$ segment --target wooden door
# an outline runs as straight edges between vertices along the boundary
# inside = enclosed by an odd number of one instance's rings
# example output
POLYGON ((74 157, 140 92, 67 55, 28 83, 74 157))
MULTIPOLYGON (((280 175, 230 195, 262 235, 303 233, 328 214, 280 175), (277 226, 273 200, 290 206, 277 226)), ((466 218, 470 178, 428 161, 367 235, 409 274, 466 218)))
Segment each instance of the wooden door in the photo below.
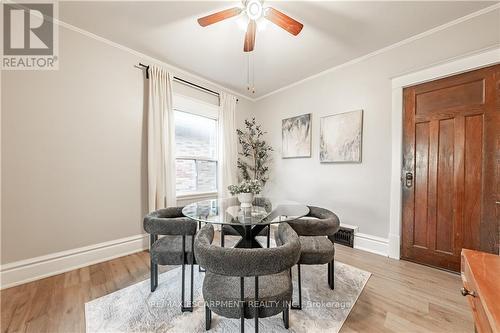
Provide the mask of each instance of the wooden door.
POLYGON ((403 218, 401 252, 403 259, 458 272, 460 268, 460 254, 462 248, 498 253, 498 240, 499 236, 497 208, 499 188, 500 156, 500 64, 404 89, 403 146, 403 218))

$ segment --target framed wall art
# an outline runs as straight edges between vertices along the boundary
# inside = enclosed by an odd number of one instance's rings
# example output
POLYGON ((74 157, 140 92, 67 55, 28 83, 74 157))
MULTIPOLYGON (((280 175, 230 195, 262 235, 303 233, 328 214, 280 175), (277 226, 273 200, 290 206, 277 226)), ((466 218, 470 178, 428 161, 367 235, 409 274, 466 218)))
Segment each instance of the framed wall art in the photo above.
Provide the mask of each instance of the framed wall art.
POLYGON ((311 135, 312 131, 311 114, 305 114, 303 115, 297 116, 285 119, 282 120, 282 158, 290 158, 311 157, 311 135))
POLYGON ((322 117, 320 120, 320 162, 325 163, 361 163, 362 159, 362 140, 363 118, 363 110, 358 110, 322 117))

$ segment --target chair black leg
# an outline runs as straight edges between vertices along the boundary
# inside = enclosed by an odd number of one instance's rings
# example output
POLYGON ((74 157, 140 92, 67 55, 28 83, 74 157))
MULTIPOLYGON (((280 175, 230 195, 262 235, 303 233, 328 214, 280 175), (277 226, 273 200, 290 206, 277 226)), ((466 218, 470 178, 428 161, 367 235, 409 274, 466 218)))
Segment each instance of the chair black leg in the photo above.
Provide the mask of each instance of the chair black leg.
POLYGON ((283 321, 285 329, 289 329, 289 309, 288 304, 289 303, 285 302, 285 307, 283 311, 283 321))
POLYGON ((301 310, 302 308, 302 302, 301 283, 301 273, 300 264, 297 264, 298 278, 298 285, 299 301, 298 305, 294 305, 292 302, 291 309, 296 310, 301 310))
POLYGON ((151 292, 154 292, 156 289, 158 285, 158 265, 152 262, 151 260, 150 265, 150 274, 151 288, 151 292))
POLYGON ((205 305, 205 311, 206 329, 207 331, 211 329, 211 322, 212 316, 211 311, 207 305, 205 305))
POLYGON ((220 246, 223 247, 224 247, 225 241, 225 237, 224 230, 223 226, 221 226, 221 230, 220 235, 221 239, 220 240, 220 246))
MULTIPOLYGON (((158 264, 154 263, 151 259, 150 262, 150 276, 151 288, 151 292, 155 291, 158 285, 158 264)), ((151 234, 150 237, 150 251, 154 242, 158 239, 158 235, 151 234)), ((150 259, 151 257, 151 252, 150 254, 150 259)))
POLYGON ((194 276, 194 264, 191 264, 191 269, 190 286, 190 300, 189 309, 188 311, 192 312, 193 310, 193 298, 194 280, 193 282, 194 276))
POLYGON ((181 295, 181 312, 184 312, 185 300, 185 264, 182 264, 182 272, 181 295))
POLYGON ((194 280, 194 264, 195 260, 194 255, 194 236, 192 236, 191 253, 191 272, 190 283, 191 281, 190 290, 190 303, 189 308, 190 306, 190 312, 194 311, 193 310, 193 300, 194 280))
POLYGON ((327 265, 327 273, 328 285, 331 286, 331 265, 330 261, 327 265))
POLYGON ((185 303, 185 237, 183 234, 182 241, 183 254, 182 265, 182 273, 181 294, 181 311, 183 310, 185 303))
MULTIPOLYGON (((199 266, 198 267, 198 271, 201 272, 205 272, 205 270, 201 268, 203 267, 199 266)), ((201 221, 198 221, 198 230, 201 230, 201 221)))
POLYGON ((334 260, 333 260, 329 263, 328 264, 328 282, 330 289, 334 290, 334 260))
POLYGON ((269 224, 267 227, 267 248, 270 248, 270 230, 271 228, 269 224))
POLYGON ((255 276, 255 311, 254 315, 255 325, 255 333, 258 333, 259 319, 259 295, 258 297, 259 291, 259 277, 257 276, 255 276))
POLYGON ((244 312, 244 277, 240 277, 240 321, 240 329, 241 333, 244 333, 244 325, 245 321, 244 312))
POLYGON ((186 255, 186 250, 185 245, 186 237, 187 236, 183 235, 182 240, 183 255, 182 264, 182 278, 181 289, 182 287, 181 294, 181 312, 188 312, 186 311, 192 312, 192 306, 185 307, 185 275, 186 255))

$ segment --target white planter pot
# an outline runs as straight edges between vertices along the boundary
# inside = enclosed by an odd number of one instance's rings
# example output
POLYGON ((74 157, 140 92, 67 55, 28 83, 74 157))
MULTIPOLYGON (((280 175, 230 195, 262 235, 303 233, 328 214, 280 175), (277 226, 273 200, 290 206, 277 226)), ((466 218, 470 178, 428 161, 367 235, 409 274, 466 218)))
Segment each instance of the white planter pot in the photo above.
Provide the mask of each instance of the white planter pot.
POLYGON ((240 203, 242 208, 247 208, 252 207, 252 205, 254 194, 252 193, 241 193, 237 195, 237 197, 240 203))

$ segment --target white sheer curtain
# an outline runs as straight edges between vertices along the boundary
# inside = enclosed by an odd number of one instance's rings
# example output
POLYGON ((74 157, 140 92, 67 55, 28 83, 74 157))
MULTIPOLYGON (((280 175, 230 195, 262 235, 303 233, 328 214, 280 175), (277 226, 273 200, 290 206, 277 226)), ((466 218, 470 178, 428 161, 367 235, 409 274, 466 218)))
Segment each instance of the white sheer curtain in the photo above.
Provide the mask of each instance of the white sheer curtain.
POLYGON ((235 96, 221 91, 220 96, 220 103, 218 119, 218 127, 219 153, 218 174, 219 196, 224 197, 229 195, 227 188, 229 185, 237 183, 237 160, 238 156, 236 128, 236 104, 237 100, 235 96))
POLYGON ((166 71, 166 69, 156 66, 150 66, 149 91, 148 120, 148 193, 149 211, 176 205, 175 174, 175 134, 174 115, 172 105, 172 93, 173 75, 166 71))

